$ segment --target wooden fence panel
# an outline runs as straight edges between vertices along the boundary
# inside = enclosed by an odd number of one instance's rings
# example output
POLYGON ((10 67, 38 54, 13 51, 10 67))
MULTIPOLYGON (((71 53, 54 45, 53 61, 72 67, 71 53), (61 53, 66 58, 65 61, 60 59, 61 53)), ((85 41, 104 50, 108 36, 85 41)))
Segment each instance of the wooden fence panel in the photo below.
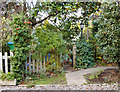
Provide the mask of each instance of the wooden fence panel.
MULTIPOLYGON (((32 57, 32 53, 30 53, 28 57, 27 59, 26 57, 25 67, 25 71, 30 71, 28 72, 33 73, 37 72, 38 73, 40 69, 43 70, 47 69, 46 68, 46 62, 50 62, 49 61, 51 57, 51 54, 49 57, 47 54, 46 59, 44 55, 43 57, 41 53, 39 59, 33 59, 32 57)), ((5 73, 8 73, 8 69, 9 71, 8 67, 9 69, 8 65, 9 67, 8 60, 12 55, 13 57, 13 52, 10 51, 10 55, 9 57, 7 52, 5 52, 5 54, 6 55, 2 56, 2 52, 0 52, 0 71, 3 71, 3 58, 5 61, 5 73)), ((10 62, 10 72, 12 72, 12 68, 11 61, 10 62)), ((60 56, 59 54, 59 56, 57 55, 56 59, 59 60, 60 56)), ((57 65, 58 66, 60 62, 60 60, 57 65)))
POLYGON ((38 65, 39 59, 37 59, 37 67, 36 71, 38 74, 39 68, 39 63, 38 65))
POLYGON ((33 59, 33 72, 35 72, 35 59, 33 59))
POLYGON ((40 60, 40 69, 42 69, 42 60, 40 60))

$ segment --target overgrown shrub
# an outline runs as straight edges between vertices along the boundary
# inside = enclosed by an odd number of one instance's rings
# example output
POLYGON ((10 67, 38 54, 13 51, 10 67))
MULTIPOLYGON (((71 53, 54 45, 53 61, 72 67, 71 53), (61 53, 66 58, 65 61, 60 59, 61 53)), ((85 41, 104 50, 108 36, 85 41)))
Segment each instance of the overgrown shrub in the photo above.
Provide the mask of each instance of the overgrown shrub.
POLYGON ((0 79, 5 80, 14 80, 14 75, 12 73, 8 72, 7 74, 2 72, 0 72, 0 79))
POLYGON ((94 66, 95 62, 94 64, 94 51, 92 45, 91 46, 89 42, 87 42, 84 38, 82 41, 78 41, 76 44, 76 68, 89 68, 93 66, 94 66))
POLYGON ((31 29, 30 27, 31 23, 25 15, 22 14, 16 15, 12 17, 13 19, 11 23, 11 25, 13 32, 13 37, 14 49, 13 51, 14 55, 12 58, 11 56, 12 70, 14 77, 15 78, 16 78, 18 82, 24 79, 25 75, 25 65, 26 59, 30 51, 31 40, 32 38, 31 33, 31 29))
POLYGON ((97 53, 101 56, 102 56, 103 59, 109 63, 115 63, 119 61, 119 38, 120 26, 119 21, 120 23, 120 16, 119 11, 120 13, 120 8, 118 4, 119 4, 118 2, 114 2, 110 4, 108 3, 104 3, 101 7, 102 12, 99 17, 95 20, 94 20, 98 25, 98 31, 95 36, 97 40, 98 52, 100 53, 97 53))

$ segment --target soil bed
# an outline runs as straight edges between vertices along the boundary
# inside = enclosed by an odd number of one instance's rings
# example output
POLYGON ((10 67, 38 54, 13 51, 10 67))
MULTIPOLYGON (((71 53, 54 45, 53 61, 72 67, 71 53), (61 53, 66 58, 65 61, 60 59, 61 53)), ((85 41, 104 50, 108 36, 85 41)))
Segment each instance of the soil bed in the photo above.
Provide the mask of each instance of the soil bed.
POLYGON ((120 73, 119 69, 105 69, 102 73, 98 74, 97 78, 95 77, 94 79, 94 77, 90 79, 90 76, 93 74, 88 74, 84 75, 84 76, 86 80, 89 84, 97 84, 110 83, 120 83, 119 77, 119 73, 120 73))

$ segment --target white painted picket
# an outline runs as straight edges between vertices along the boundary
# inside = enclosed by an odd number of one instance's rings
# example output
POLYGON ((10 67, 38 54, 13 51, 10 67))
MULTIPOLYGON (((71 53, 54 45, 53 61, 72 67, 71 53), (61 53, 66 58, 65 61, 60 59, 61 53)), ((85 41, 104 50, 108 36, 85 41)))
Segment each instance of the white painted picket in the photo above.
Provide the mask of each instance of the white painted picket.
POLYGON ((45 55, 43 61, 42 60, 41 54, 40 57, 41 58, 35 59, 32 58, 32 53, 29 53, 29 55, 27 59, 26 60, 26 65, 25 70, 29 72, 29 73, 33 73, 31 72, 36 73, 34 72, 39 73, 39 70, 41 70, 45 69, 45 55))
MULTIPOLYGON (((9 60, 12 55, 13 57, 13 52, 10 51, 10 55, 9 57, 6 51, 3 57, 2 52, 0 52, 0 71, 3 71, 3 58, 5 61, 5 73, 8 73, 8 58, 9 60)), ((10 72, 12 68, 10 64, 10 72)))
MULTIPOLYGON (((31 73, 34 72, 34 73, 37 72, 37 73, 41 70, 45 70, 46 69, 45 65, 46 67, 46 59, 48 62, 48 56, 47 56, 45 61, 45 56, 41 57, 43 56, 41 54, 39 59, 33 59, 32 57, 32 53, 29 53, 28 58, 26 60, 25 66, 25 70, 31 73)), ((0 71, 3 71, 3 65, 5 68, 4 67, 5 73, 8 73, 8 70, 10 70, 11 73, 12 71, 11 72, 12 68, 11 63, 10 64, 10 69, 7 68, 9 68, 8 62, 8 58, 9 60, 12 55, 13 57, 13 52, 10 51, 10 55, 9 57, 7 52, 5 52, 3 57, 2 52, 0 52, 0 71), (6 64, 3 64, 3 58, 5 62, 4 63, 6 64)))

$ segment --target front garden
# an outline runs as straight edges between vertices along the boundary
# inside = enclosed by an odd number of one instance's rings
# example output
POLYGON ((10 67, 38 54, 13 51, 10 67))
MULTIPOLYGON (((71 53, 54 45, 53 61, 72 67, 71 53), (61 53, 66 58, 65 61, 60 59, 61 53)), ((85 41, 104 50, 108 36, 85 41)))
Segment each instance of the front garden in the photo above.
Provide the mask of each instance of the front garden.
MULTIPOLYGON (((2 35, 0 35, 1 39, 0 40, 0 48, 1 56, 0 64, 3 65, 0 69, 1 69, 0 79, 5 80, 12 80, 17 79, 17 85, 28 85, 28 87, 32 87, 35 85, 44 84, 48 85, 49 84, 67 84, 66 76, 66 72, 77 71, 83 69, 94 68, 100 66, 113 66, 117 67, 120 63, 119 56, 119 36, 120 24, 119 26, 120 18, 120 13, 119 15, 120 9, 120 2, 110 2, 112 3, 104 2, 37 2, 36 5, 31 6, 26 2, 22 3, 14 2, 3 2, 5 3, 0 3, 1 11, 5 11, 5 13, 3 12, 0 17, 1 24, 0 31, 2 35), (5 52, 9 52, 9 51, 13 52, 13 56, 9 57, 10 63, 10 67, 7 68, 12 70, 10 72, 6 73, 5 69, 4 69, 6 65, 4 60, 2 58, 5 52), (13 47, 8 46, 7 43, 9 42, 13 42, 13 47)), ((100 72, 100 74, 93 75, 91 74, 85 75, 85 77, 89 83, 94 83, 95 81, 99 81, 96 83, 104 83, 104 81, 111 83, 115 82, 118 83, 116 75, 120 72, 114 69, 112 70, 107 70, 100 72), (111 77, 107 76, 110 72, 111 77), (104 79, 101 79, 103 75, 104 79), (114 80, 114 76, 116 79, 114 80)))

